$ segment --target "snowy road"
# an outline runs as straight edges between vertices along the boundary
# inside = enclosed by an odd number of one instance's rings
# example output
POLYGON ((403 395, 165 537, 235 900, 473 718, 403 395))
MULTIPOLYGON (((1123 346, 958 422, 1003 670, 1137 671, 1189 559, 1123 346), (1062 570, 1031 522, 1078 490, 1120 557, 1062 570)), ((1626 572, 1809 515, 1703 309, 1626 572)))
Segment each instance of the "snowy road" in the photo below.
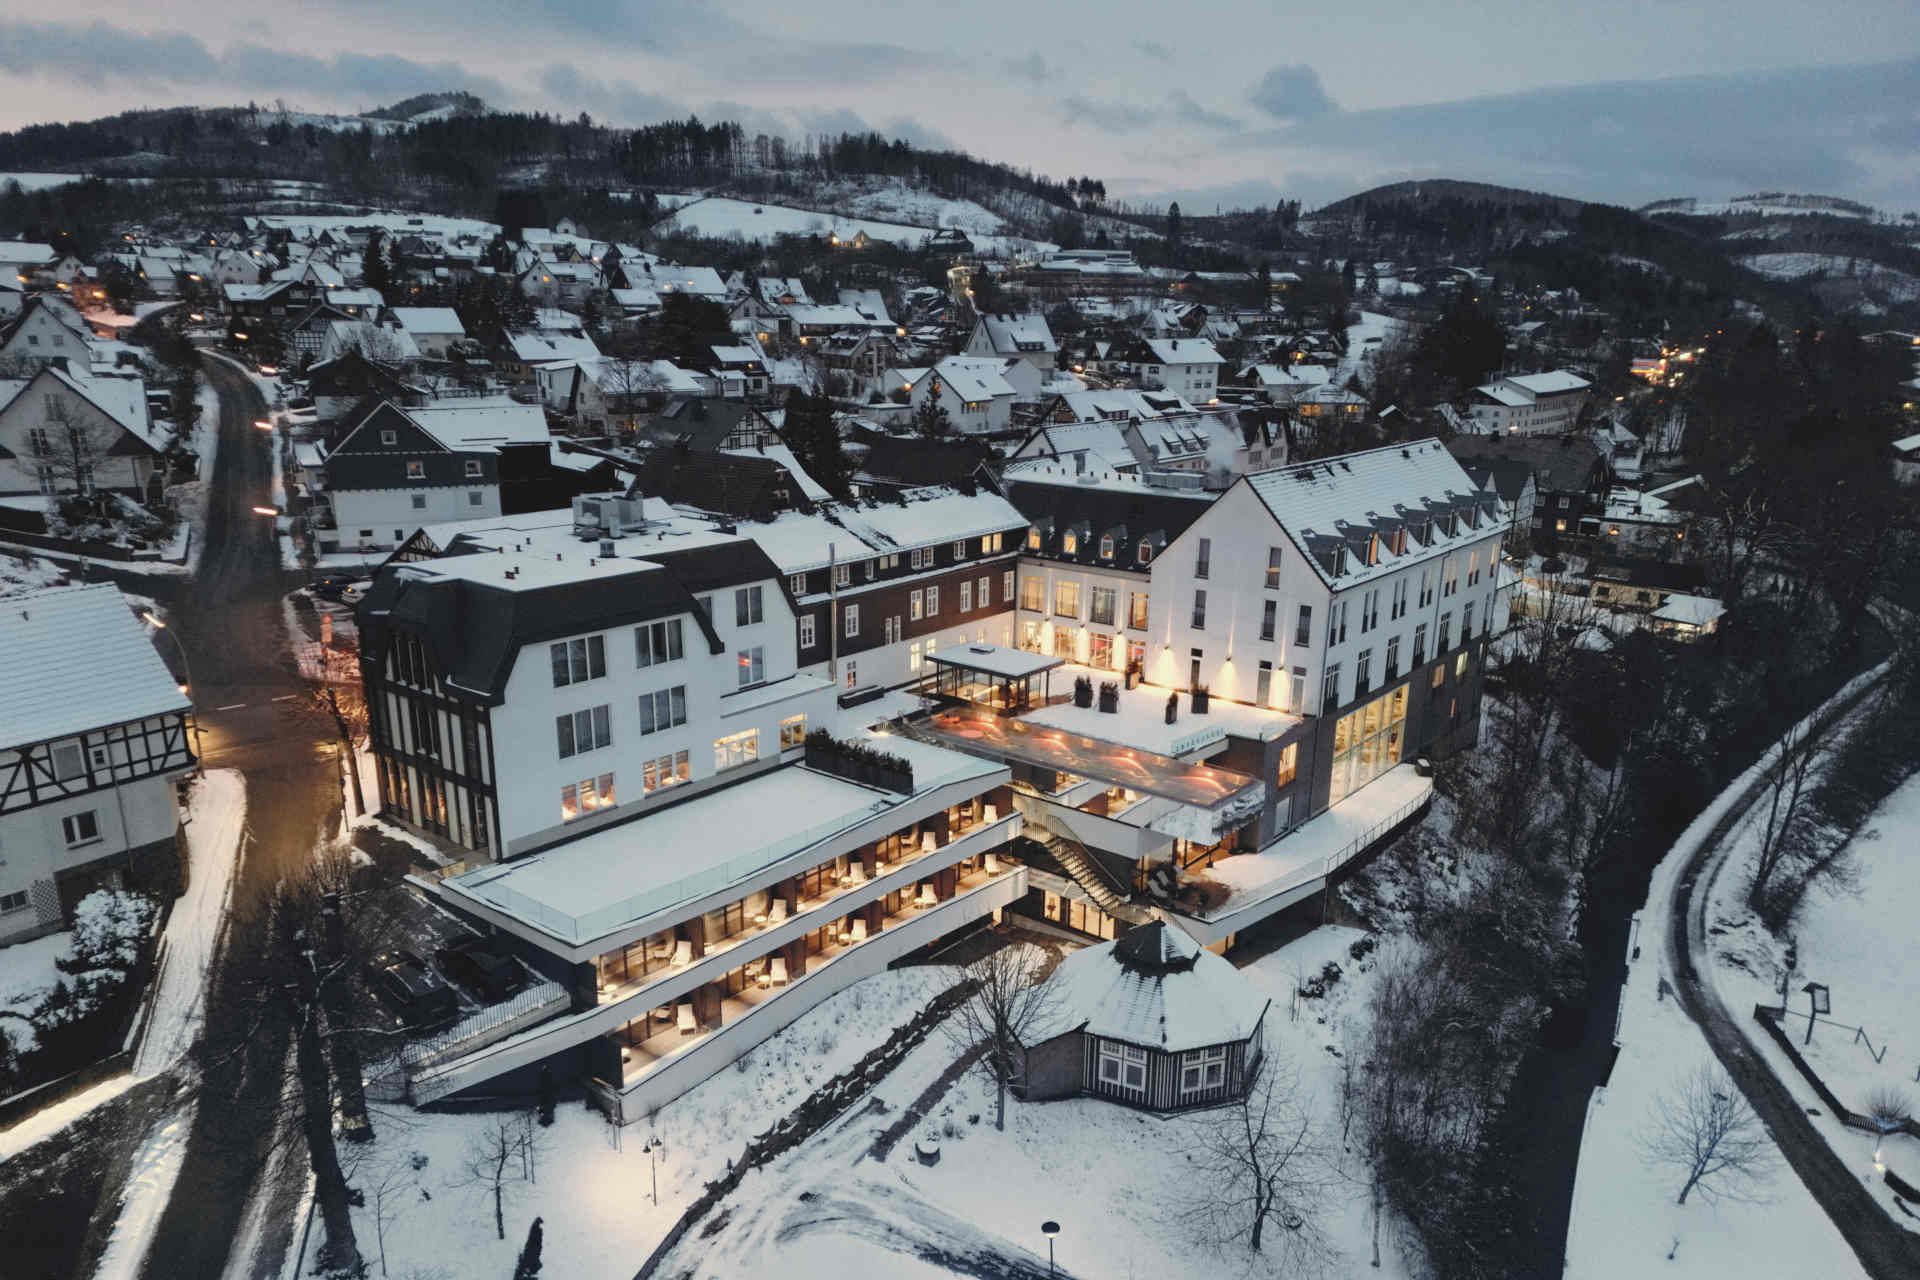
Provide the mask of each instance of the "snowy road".
POLYGON ((202 1026, 206 983, 223 933, 235 866, 246 817, 245 781, 237 770, 222 769, 209 772, 193 784, 186 830, 190 862, 188 891, 175 903, 164 934, 164 963, 156 982, 148 1025, 131 1070, 137 1078, 148 1078, 172 1067, 185 1056, 202 1026))

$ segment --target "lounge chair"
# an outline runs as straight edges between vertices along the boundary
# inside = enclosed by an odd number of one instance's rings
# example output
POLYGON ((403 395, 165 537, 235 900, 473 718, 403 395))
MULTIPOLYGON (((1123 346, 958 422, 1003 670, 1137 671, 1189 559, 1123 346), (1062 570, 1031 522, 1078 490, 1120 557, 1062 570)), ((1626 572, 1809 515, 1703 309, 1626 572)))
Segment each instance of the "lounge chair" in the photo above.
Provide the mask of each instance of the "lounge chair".
POLYGON ((697 1033, 698 1025, 690 1002, 681 1002, 678 1006, 678 1027, 681 1035, 691 1035, 697 1033))

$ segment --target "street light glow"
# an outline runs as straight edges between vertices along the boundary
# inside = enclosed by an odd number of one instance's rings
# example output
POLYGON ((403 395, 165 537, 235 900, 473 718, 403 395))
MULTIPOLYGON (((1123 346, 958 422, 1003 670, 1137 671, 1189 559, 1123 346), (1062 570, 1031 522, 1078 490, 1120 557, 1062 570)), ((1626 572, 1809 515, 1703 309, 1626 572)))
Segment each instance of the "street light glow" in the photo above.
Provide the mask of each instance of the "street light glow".
POLYGON ((265 516, 276 517, 282 514, 278 509, 270 506, 256 505, 251 508, 254 514, 265 516))
POLYGON ((268 420, 263 418, 261 419, 256 419, 253 424, 257 429, 269 432, 273 430, 273 424, 268 420))
POLYGON ((143 610, 141 616, 143 620, 157 628, 162 629, 166 628, 167 623, 149 610, 143 610))

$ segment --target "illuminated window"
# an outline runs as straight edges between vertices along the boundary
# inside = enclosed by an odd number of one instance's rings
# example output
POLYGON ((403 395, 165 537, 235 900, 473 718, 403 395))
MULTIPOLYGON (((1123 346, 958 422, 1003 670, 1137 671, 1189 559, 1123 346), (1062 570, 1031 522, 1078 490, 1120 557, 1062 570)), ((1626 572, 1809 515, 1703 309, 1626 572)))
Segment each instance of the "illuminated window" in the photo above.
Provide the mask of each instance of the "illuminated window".
POLYGON ((721 772, 755 762, 758 758, 758 729, 752 729, 717 739, 714 744, 715 770, 721 772))

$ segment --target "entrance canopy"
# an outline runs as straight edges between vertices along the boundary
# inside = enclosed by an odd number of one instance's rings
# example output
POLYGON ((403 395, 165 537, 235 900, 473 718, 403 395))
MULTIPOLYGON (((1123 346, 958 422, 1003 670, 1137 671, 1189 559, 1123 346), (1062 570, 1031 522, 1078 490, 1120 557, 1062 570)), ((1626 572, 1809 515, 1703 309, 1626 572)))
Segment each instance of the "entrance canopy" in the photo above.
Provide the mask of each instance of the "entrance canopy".
POLYGON ((922 693, 944 695, 1004 713, 1017 713, 1036 705, 1045 706, 1049 699, 1049 672, 1063 664, 1063 658, 987 644, 970 644, 926 655, 933 674, 919 687, 922 693))

